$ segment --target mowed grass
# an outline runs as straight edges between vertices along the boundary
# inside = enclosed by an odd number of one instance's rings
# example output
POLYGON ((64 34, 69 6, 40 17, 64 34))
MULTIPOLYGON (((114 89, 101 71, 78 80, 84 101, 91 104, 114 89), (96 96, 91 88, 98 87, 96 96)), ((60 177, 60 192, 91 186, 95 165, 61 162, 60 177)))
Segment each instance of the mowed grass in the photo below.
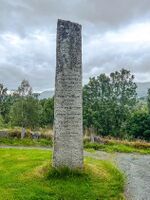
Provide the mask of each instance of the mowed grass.
MULTIPOLYGON (((84 146, 87 151, 102 150, 108 152, 113 152, 130 153, 135 153, 146 154, 150 154, 150 143, 140 142, 129 142, 121 140, 110 140, 103 144, 97 143, 85 142, 84 146)), ((22 146, 41 147, 52 147, 53 144, 52 139, 43 139, 45 138, 39 139, 33 139, 27 138, 20 140, 22 139, 14 138, 0 138, 0 145, 5 145, 18 146, 22 146)))
POLYGON ((124 199, 123 194, 124 182, 124 178, 122 174, 114 165, 107 161, 103 161, 97 160, 90 158, 85 158, 85 166, 83 171, 79 173, 66 170, 57 171, 51 168, 51 162, 52 152, 45 150, 30 150, 4 149, 0 149, 0 200, 119 200, 124 199))
POLYGON ((133 153, 146 154, 150 154, 150 147, 137 147, 131 146, 127 144, 117 143, 113 142, 115 143, 106 144, 92 143, 86 143, 84 146, 87 151, 94 150, 101 150, 112 153, 113 152, 128 153, 133 153))
POLYGON ((0 145, 5 145, 20 146, 38 146, 36 147, 40 146, 47 147, 52 147, 52 140, 50 139, 43 139, 45 138, 38 139, 34 139, 26 138, 22 139, 16 138, 4 138, 0 137, 0 145))

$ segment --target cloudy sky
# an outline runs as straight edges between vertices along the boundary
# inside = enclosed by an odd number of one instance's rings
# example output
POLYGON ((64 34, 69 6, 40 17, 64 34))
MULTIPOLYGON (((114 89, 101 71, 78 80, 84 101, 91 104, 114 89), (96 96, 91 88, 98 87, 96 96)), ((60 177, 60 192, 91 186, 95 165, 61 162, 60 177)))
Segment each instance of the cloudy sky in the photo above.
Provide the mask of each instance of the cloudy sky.
POLYGON ((143 82, 150 81, 150 0, 0 0, 0 82, 4 83, 9 89, 9 90, 14 89, 20 84, 21 80, 25 79, 29 80, 35 91, 41 91, 55 88, 54 87, 54 82, 56 62, 55 54, 56 42, 56 26, 58 18, 69 20, 82 24, 83 28, 83 82, 87 83, 89 77, 98 75, 101 73, 108 73, 123 68, 123 67, 131 70, 131 72, 135 74, 136 81, 143 82))

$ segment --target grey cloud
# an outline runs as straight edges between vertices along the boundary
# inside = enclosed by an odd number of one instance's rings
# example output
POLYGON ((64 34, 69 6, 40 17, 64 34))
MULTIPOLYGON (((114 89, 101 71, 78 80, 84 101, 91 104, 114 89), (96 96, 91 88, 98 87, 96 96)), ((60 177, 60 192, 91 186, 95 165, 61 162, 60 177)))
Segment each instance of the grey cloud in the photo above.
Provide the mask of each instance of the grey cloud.
POLYGON ((17 87, 21 80, 25 78, 29 80, 35 91, 50 89, 54 87, 55 67, 56 27, 57 19, 61 18, 78 22, 83 25, 83 69, 84 84, 88 81, 89 76, 95 76, 101 73, 109 73, 114 70, 117 70, 123 67, 130 69, 135 75, 136 73, 139 81, 141 73, 141 79, 144 77, 148 77, 147 74, 150 74, 150 69, 149 65, 150 61, 150 45, 145 43, 145 46, 138 44, 133 45, 126 43, 112 43, 106 38, 107 33, 111 31, 115 33, 120 29, 123 29, 130 24, 142 21, 149 21, 150 13, 150 0, 75 0, 8 0, 0 0, 0 79, 9 89, 13 89, 17 87), (98 36, 100 39, 94 43, 94 39, 98 36), (14 43, 12 37, 16 37, 16 44, 14 43))
MULTIPOLYGON (((104 40, 104 41, 94 44, 96 45, 87 44, 84 50, 84 54, 82 55, 89 55, 83 60, 85 61, 84 66, 84 83, 87 83, 89 77, 92 76, 96 76, 100 74, 101 73, 106 73, 108 74, 112 72, 112 71, 119 70, 123 68, 129 69, 132 73, 137 74, 138 74, 138 78, 140 78, 140 73, 141 75, 141 80, 139 79, 137 80, 139 81, 143 81, 142 77, 145 76, 142 74, 150 74, 150 44, 146 44, 144 45, 132 43, 131 44, 125 43, 108 43, 108 42, 104 40)), ((147 75, 147 80, 144 81, 148 81, 150 80, 147 75)))
MULTIPOLYGON (((52 34, 51 36, 49 33, 45 33, 42 37, 42 41, 39 39, 30 35, 30 34, 23 40, 18 35, 17 39, 16 44, 12 44, 10 43, 14 41, 13 40, 7 41, 6 37, 0 37, 2 49, 0 47, 0 54, 2 55, 3 53, 3 57, 0 60, 0 82, 6 83, 7 84, 9 89, 13 89, 18 87, 19 82, 24 79, 28 79, 33 87, 37 91, 55 87, 54 86, 53 83, 54 83, 55 63, 55 41, 52 34)), ((12 37, 16 36, 17 35, 12 35, 12 37)))
POLYGON ((0 24, 1 30, 8 31, 16 31, 24 34, 28 31, 34 29, 43 28, 48 29, 53 31, 56 26, 56 19, 61 18, 72 20, 83 24, 86 30, 89 31, 86 25, 87 23, 92 29, 93 25, 96 29, 104 30, 105 28, 110 29, 113 27, 115 28, 121 26, 125 23, 131 22, 136 19, 137 20, 145 17, 150 16, 150 1, 148 0, 113 0, 114 1, 106 0, 78 0, 74 1, 58 0, 14 0, 0 0, 0 24))

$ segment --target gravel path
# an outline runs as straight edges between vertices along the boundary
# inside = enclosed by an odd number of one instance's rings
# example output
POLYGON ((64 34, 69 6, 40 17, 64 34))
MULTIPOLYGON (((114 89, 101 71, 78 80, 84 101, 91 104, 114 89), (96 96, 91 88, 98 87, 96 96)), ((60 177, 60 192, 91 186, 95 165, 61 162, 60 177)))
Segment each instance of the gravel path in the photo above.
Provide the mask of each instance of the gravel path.
POLYGON ((126 187, 125 189, 125 193, 127 200, 150 200, 150 155, 131 154, 123 153, 116 153, 112 154, 104 152, 98 151, 94 153, 85 152, 86 157, 87 156, 90 156, 97 159, 108 160, 110 160, 116 163, 118 166, 124 173, 127 179, 126 187))
POLYGON ((146 155, 128 154, 117 154, 116 158, 118 166, 124 171, 126 176, 127 176, 126 193, 126 195, 127 199, 132 200, 150 200, 150 155, 146 155))
MULTIPOLYGON (((97 151, 92 153, 88 152, 84 152, 84 155, 87 156, 92 157, 96 159, 107 160, 109 160, 116 163, 120 169, 124 172, 126 177, 127 177, 126 189, 125 191, 127 200, 150 200, 150 155, 131 154, 119 153, 108 153, 100 151, 97 151)), ((36 149, 49 150, 52 148, 40 147, 20 147, 4 146, 0 146, 0 148, 8 148, 27 149, 36 149)))

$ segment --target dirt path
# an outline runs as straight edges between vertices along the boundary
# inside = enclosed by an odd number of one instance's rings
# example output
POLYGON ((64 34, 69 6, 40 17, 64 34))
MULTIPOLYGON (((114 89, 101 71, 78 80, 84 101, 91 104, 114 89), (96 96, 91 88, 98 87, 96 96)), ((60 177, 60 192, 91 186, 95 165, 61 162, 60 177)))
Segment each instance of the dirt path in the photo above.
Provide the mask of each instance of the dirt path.
MULTIPOLYGON (((84 152, 84 155, 87 156, 92 157, 96 159, 107 160, 109 160, 116 163, 120 169, 124 172, 126 177, 127 177, 126 190, 126 196, 128 200, 150 200, 150 155, 131 154, 119 153, 108 153, 100 151, 97 151, 93 153, 88 152, 84 152)), ((40 147, 20 147, 4 146, 0 146, 0 148, 8 148, 27 149, 36 149, 49 150, 52 148, 40 147)))

